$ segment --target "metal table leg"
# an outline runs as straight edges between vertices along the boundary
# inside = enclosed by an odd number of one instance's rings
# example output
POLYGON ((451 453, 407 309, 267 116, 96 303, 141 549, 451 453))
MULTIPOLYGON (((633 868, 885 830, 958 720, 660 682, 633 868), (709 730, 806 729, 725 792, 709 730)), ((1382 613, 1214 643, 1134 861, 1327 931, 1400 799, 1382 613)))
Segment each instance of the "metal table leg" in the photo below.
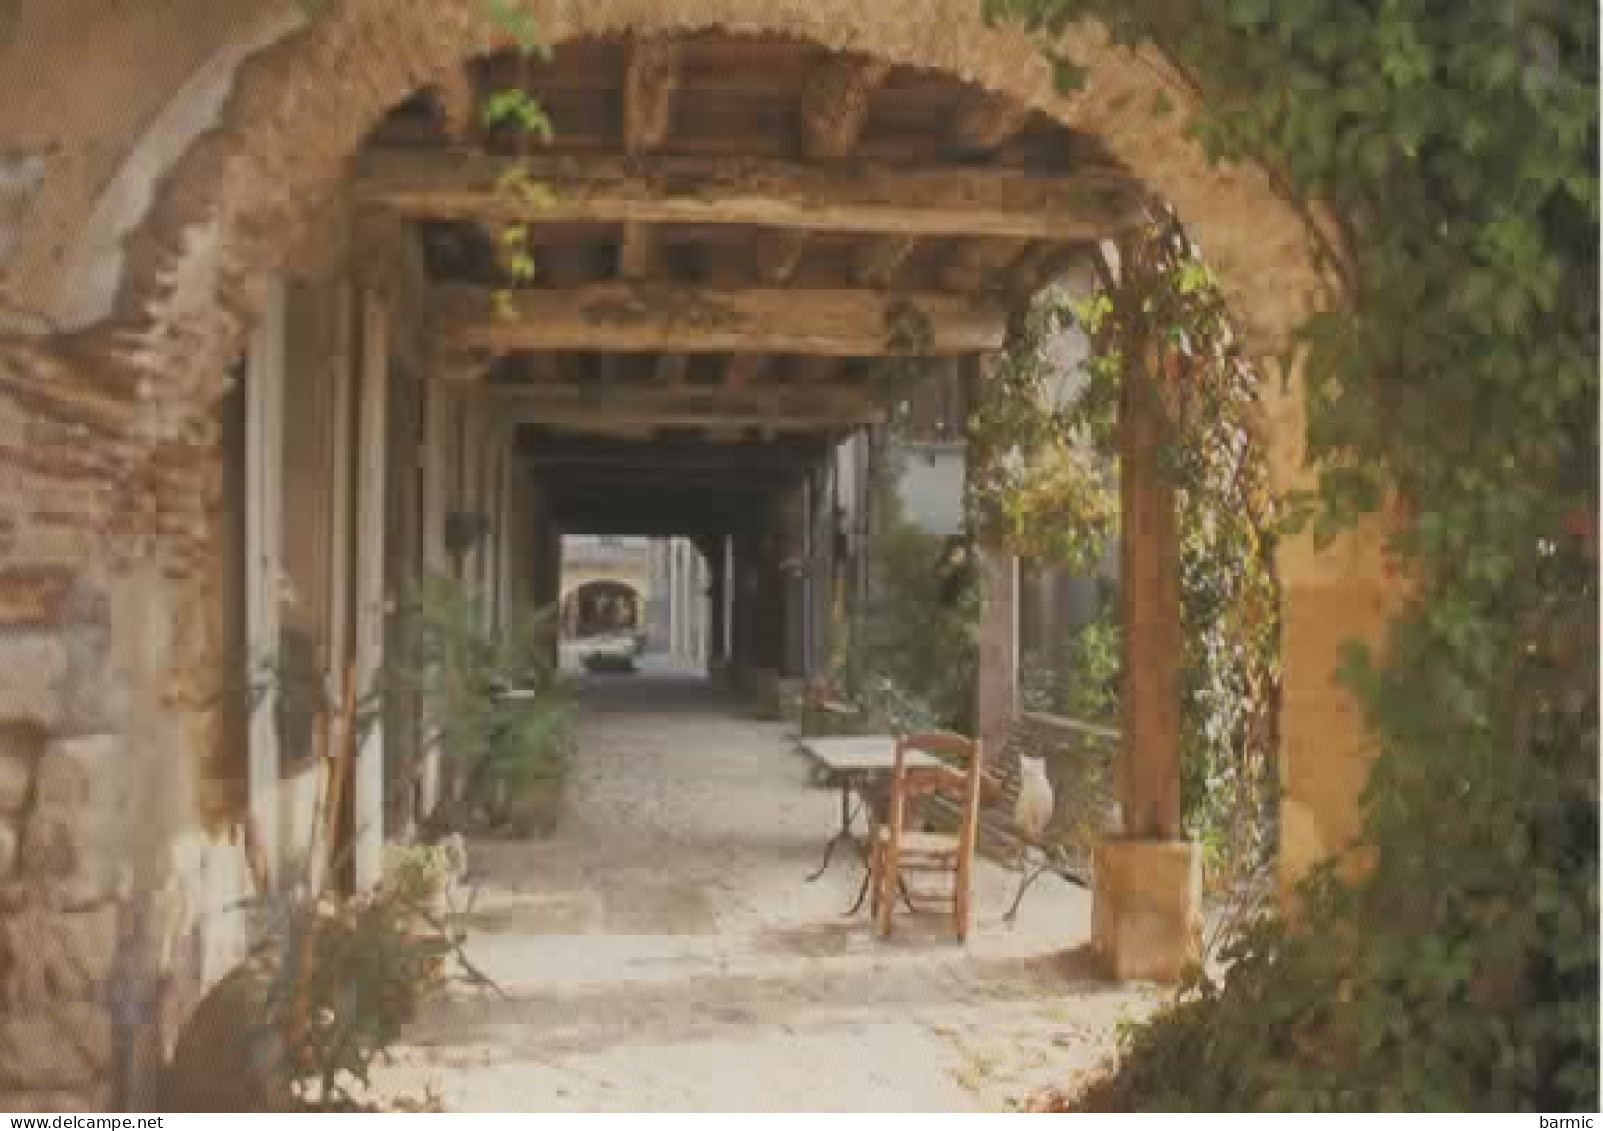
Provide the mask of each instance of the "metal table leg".
POLYGON ((852 826, 855 815, 851 805, 852 782, 848 779, 843 779, 841 787, 841 826, 828 843, 821 863, 817 869, 806 878, 806 882, 813 882, 820 878, 827 870, 836 846, 844 841, 853 843, 852 826))

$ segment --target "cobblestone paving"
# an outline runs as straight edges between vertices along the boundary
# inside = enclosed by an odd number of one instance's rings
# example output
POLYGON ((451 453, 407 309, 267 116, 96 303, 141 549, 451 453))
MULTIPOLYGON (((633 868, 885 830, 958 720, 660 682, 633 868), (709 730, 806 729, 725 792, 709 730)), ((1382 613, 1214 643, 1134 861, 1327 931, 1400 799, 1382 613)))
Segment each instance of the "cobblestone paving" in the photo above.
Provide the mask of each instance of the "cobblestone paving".
POLYGON ((1032 890, 1016 925, 1002 923, 1016 877, 990 864, 977 877, 977 925, 967 946, 956 945, 940 920, 904 917, 892 942, 874 940, 866 915, 845 917, 861 878, 856 861, 839 854, 819 882, 805 883, 838 821, 838 794, 809 783, 809 767, 780 726, 739 717, 731 705, 688 679, 649 674, 591 681, 566 817, 555 836, 540 843, 475 843, 469 880, 476 888, 469 953, 501 993, 463 987, 429 1009, 380 1083, 387 1090, 438 1089, 450 1111, 649 1110, 706 1111, 996 1110, 1038 1084, 1064 1082, 1094 1067, 1111 1049, 1117 1022, 1150 1008, 1151 994, 1101 981, 1088 958, 1089 894, 1071 885, 1044 879, 1032 890))

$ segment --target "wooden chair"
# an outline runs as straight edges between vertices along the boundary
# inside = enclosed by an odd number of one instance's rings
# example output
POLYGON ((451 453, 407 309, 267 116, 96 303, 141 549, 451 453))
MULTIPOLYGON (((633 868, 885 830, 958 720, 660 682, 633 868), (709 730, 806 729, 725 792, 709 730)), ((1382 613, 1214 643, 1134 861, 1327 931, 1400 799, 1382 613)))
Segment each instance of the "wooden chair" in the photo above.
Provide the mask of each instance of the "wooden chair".
POLYGON ((912 874, 945 874, 951 876, 950 905, 956 937, 965 942, 970 927, 972 879, 981 795, 985 784, 981 742, 948 732, 925 732, 898 737, 885 819, 874 826, 871 859, 872 910, 878 934, 884 938, 892 932, 892 914, 898 894, 904 891, 905 877, 912 874), (910 801, 939 792, 958 800, 962 818, 955 833, 917 831, 909 826, 910 801), (906 755, 915 750, 933 755, 947 764, 939 766, 908 766, 906 755))

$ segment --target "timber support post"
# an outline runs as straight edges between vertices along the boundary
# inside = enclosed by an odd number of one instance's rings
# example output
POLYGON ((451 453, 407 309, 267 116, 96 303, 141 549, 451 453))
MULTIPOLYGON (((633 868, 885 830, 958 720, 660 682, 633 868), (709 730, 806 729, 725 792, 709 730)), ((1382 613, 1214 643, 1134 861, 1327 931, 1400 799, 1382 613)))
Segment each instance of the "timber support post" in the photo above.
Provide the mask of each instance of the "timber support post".
MULTIPOLYGON (((1119 432, 1121 513, 1122 737, 1116 776, 1123 832, 1096 847, 1092 943, 1117 978, 1177 982, 1201 956, 1201 862, 1198 847, 1185 838, 1182 820, 1181 774, 1183 633, 1176 491, 1163 464, 1163 448, 1171 439, 1164 399, 1166 370, 1157 343, 1138 331, 1127 334, 1119 432)), ((1117 303, 1134 292, 1128 281, 1114 297, 1117 303)))

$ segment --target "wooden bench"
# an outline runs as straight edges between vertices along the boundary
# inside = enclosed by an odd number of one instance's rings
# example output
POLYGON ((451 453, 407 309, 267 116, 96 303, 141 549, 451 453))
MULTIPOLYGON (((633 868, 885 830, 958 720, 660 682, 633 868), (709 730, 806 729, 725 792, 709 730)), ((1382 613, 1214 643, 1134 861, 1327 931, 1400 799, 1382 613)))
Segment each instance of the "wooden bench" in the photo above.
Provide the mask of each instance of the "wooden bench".
MULTIPOLYGON (((1090 883, 1090 846, 1117 827, 1117 808, 1113 785, 1113 759, 1118 747, 1118 731, 1058 716, 1028 713, 1014 719, 1000 751, 987 753, 987 770, 1000 788, 982 808, 978 846, 981 854, 1019 869, 1024 873, 1014 911, 1028 886, 1048 869, 1085 887, 1090 883), (1028 837, 1013 820, 1021 784, 1021 763, 1024 755, 1042 757, 1054 794, 1054 814, 1040 837, 1028 837)), ((932 829, 955 829, 960 814, 953 799, 936 795, 922 802, 919 815, 932 829)))

